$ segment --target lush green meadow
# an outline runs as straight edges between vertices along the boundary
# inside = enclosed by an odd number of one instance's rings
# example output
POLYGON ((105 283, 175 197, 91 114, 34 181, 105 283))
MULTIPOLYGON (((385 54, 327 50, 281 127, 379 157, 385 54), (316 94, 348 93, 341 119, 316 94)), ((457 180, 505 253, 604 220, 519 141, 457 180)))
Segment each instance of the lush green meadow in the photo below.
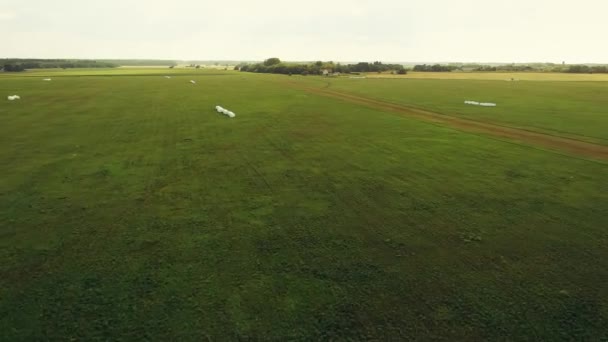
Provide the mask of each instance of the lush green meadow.
POLYGON ((317 86, 337 91, 342 91, 413 107, 425 109, 445 114, 520 128, 608 145, 608 79, 604 82, 566 81, 548 81, 540 78, 536 81, 503 81, 478 79, 476 74, 471 73, 472 79, 413 79, 404 77, 389 79, 369 79, 327 78, 316 82, 317 86), (493 108, 465 105, 464 100, 497 103, 497 107, 493 108))
POLYGON ((20 76, 0 75, 0 269, 0 340, 320 340, 597 340, 608 339, 608 164, 454 129, 304 91, 302 87, 323 87, 456 115, 577 136, 603 143, 608 137, 606 82, 515 82, 470 80, 334 79, 191 70, 121 69, 122 76, 115 70, 26 73, 20 76), (468 108, 460 104, 468 99, 498 102, 497 108, 468 108), (213 111, 216 104, 234 111, 238 116, 232 120, 213 111), (11 94, 20 94, 21 101, 6 101, 11 94), (52 82, 42 82, 42 76, 52 76, 52 82))
POLYGON ((434 79, 471 80, 486 80, 509 81, 513 80, 518 81, 591 81, 608 82, 608 74, 563 73, 543 72, 468 72, 465 71, 461 72, 456 71, 452 72, 419 72, 409 71, 407 75, 396 75, 384 73, 379 74, 375 73, 369 73, 364 76, 371 78, 388 78, 427 79, 434 79))
POLYGON ((0 73, 0 79, 31 77, 58 77, 108 76, 159 76, 163 75, 184 76, 190 75, 194 76, 201 75, 207 76, 218 75, 233 74, 232 70, 228 71, 215 67, 209 67, 201 69, 182 67, 175 68, 161 67, 122 67, 118 68, 112 68, 106 69, 102 68, 92 69, 81 69, 77 68, 69 69, 34 69, 19 73, 0 73))

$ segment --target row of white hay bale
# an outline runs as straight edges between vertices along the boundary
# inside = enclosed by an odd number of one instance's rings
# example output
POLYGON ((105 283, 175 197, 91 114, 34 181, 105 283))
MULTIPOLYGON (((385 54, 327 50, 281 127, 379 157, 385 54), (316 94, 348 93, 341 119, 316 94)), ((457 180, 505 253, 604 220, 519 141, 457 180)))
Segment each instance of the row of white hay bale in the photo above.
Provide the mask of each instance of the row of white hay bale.
MULTIPOLYGON (((7 95, 7 99, 10 101, 19 100, 22 98, 18 95, 10 95, 8 97, 7 95)), ((51 81, 51 78, 46 78, 44 79, 42 80, 44 81, 51 81)))
MULTIPOLYGON (((231 118, 233 118, 237 115, 235 113, 224 108, 218 105, 218 106, 215 107, 218 113, 224 114, 225 115, 231 118)), ((192 84, 196 84, 196 82, 197 81, 193 80, 188 81, 192 84)), ((165 76, 165 78, 170 79, 171 77, 169 76, 165 76)))
MULTIPOLYGON (((189 83, 194 84, 198 83, 194 80, 189 80, 189 83)), ((169 75, 163 77, 167 78, 165 79, 171 79, 171 76, 167 76, 169 75)))
POLYGON ((481 102, 466 100, 468 101, 464 101, 465 104, 481 106, 490 107, 494 107, 498 105, 495 103, 483 102, 479 103, 481 102))
MULTIPOLYGON (((220 113, 221 113, 231 118, 233 118, 236 116, 235 113, 219 106, 216 106, 216 110, 220 113)), ((9 101, 12 101, 21 99, 22 98, 18 95, 11 95, 7 97, 9 101)), ((196 84, 196 81, 190 79, 190 83, 195 84, 196 84)), ((43 79, 43 81, 52 81, 50 80, 52 79, 48 78, 47 79, 43 79)), ((166 76, 164 77, 168 79, 172 77, 166 76)))
POLYGON ((233 118, 236 116, 234 112, 228 110, 218 105, 218 106, 215 107, 218 113, 224 114, 225 115, 231 118, 233 118))
MULTIPOLYGON (((194 84, 198 83, 194 80, 190 80, 189 83, 194 84)), ((163 77, 167 78, 165 79, 171 79, 171 76, 167 76, 169 75, 163 77)))

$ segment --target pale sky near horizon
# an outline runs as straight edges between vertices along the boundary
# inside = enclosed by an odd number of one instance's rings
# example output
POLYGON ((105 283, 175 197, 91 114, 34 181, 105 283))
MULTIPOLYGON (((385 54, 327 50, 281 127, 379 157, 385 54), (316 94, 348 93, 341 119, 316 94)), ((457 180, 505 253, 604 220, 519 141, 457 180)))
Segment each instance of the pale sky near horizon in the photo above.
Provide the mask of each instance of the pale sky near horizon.
POLYGON ((525 62, 608 63, 608 46, 605 42, 608 34, 608 0, 580 0, 576 1, 544 0, 426 0, 422 1, 390 0, 367 1, 357 0, 308 0, 303 2, 226 0, 222 1, 187 0, 160 1, 146 0, 109 0, 90 2, 83 0, 0 0, 0 30, 3 34, 0 46, 0 58, 122 58, 200 60, 260 60, 275 56, 285 60, 384 61, 398 61, 525 62))

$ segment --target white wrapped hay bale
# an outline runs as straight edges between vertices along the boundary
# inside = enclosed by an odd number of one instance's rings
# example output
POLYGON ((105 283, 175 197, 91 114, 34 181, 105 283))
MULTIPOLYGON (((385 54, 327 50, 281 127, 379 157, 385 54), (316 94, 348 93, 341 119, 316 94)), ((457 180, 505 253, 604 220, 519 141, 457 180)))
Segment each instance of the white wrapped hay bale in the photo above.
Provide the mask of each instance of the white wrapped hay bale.
POLYGON ((46 78, 44 79, 42 80, 44 81, 51 81, 51 78, 46 78))
POLYGON ((189 81, 191 82, 189 83, 196 84, 196 81, 192 80, 189 81))
POLYGON ((18 100, 21 99, 20 96, 16 95, 11 95, 6 98, 10 101, 18 100))
POLYGON ((479 106, 492 107, 498 106, 494 103, 479 103, 481 102, 466 100, 468 101, 464 101, 465 105, 466 104, 479 106))
POLYGON ((217 112, 225 115, 231 118, 233 118, 236 116, 234 112, 228 110, 218 105, 215 108, 217 112))
POLYGON ((168 76, 165 76, 166 79, 170 79, 172 77, 168 76))

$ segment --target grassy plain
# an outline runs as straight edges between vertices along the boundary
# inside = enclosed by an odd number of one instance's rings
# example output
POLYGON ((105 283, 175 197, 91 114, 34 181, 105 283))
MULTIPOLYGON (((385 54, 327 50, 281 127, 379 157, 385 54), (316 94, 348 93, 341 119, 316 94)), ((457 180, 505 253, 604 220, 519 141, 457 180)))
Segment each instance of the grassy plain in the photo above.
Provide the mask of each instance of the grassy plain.
POLYGON ((227 71, 215 68, 201 69, 178 67, 171 69, 167 67, 121 67, 108 69, 104 68, 94 69, 81 69, 77 68, 69 69, 34 69, 19 73, 0 73, 0 79, 30 77, 48 77, 102 76, 149 76, 172 75, 194 75, 192 76, 201 75, 207 76, 231 74, 233 70, 227 71))
POLYGON ((520 81, 591 81, 608 82, 608 74, 586 74, 564 73, 536 72, 415 72, 409 71, 407 75, 393 75, 386 73, 379 74, 375 73, 367 73, 365 76, 369 78, 387 78, 426 79, 442 79, 473 80, 520 81))
POLYGON ((525 129, 559 136, 563 136, 608 145, 608 82, 564 81, 549 81, 545 80, 512 82, 477 79, 476 74, 471 74, 472 79, 413 79, 407 78, 373 79, 327 78, 309 82, 317 86, 337 91, 342 91, 411 107, 425 109, 444 114, 525 129), (497 103, 498 107, 484 107, 465 105, 464 100, 497 103))
MULTIPOLYGON (((207 339, 320 340, 600 340, 608 338, 608 230, 608 164, 544 151, 525 145, 496 140, 490 136, 471 134, 303 91, 289 84, 327 85, 327 79, 236 73, 174 71, 170 80, 151 70, 148 76, 82 76, 108 72, 87 70, 55 73, 47 71, 54 81, 44 82, 38 77, 0 77, 0 164, 4 166, 0 187, 0 340, 134 340, 203 340, 207 339), (238 113, 232 120, 214 113, 213 107, 219 104, 238 113), (21 94, 22 101, 7 102, 4 95, 21 94)), ((436 105, 425 92, 455 93, 451 97, 491 95, 500 105, 492 115, 521 124, 518 111, 501 111, 507 102, 502 92, 511 90, 518 103, 513 109, 541 105, 528 93, 552 95, 535 83, 415 80, 346 80, 329 80, 331 88, 426 107, 453 115, 458 110, 438 95, 436 105)), ((606 85, 582 82, 552 84, 555 106, 591 100, 580 112, 591 120, 588 125, 569 116, 576 133, 600 140, 605 122, 602 99, 583 94, 600 92, 606 85)), ((530 121, 543 120, 543 129, 556 127, 539 111, 527 113, 530 121)), ((461 110, 464 116, 482 116, 473 108, 461 110)), ((124 75, 142 71, 121 69, 124 75)))

